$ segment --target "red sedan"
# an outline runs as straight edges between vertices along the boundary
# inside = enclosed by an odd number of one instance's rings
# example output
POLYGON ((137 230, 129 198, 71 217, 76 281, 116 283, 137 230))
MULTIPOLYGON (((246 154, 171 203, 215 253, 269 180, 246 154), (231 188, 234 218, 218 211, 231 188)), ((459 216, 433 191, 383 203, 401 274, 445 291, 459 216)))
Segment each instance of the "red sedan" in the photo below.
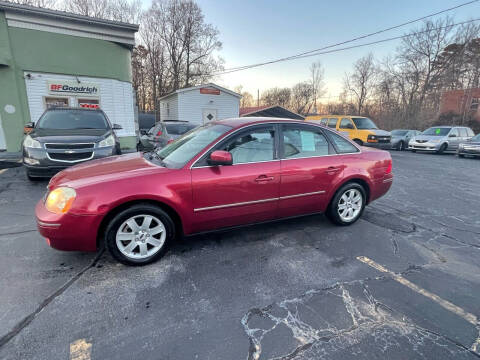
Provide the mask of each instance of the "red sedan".
POLYGON ((149 263, 161 257, 175 237, 243 225, 314 213, 325 213, 330 220, 339 225, 349 225, 358 220, 367 204, 385 194, 392 184, 392 162, 389 152, 359 146, 337 133, 319 125, 292 120, 261 118, 240 118, 213 122, 195 129, 163 148, 151 153, 136 153, 87 162, 64 170, 51 179, 46 197, 36 205, 37 227, 50 246, 62 250, 94 251, 105 244, 112 255, 122 263, 139 265, 149 263))

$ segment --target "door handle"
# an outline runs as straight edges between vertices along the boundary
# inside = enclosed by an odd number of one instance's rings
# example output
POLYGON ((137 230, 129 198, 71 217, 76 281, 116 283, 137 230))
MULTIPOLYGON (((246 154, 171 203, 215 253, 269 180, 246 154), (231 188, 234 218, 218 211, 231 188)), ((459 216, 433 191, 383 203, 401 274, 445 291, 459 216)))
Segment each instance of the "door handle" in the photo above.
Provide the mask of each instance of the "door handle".
POLYGON ((270 181, 274 180, 274 177, 272 176, 261 175, 259 176, 254 180, 257 182, 263 182, 270 181))
POLYGON ((341 170, 340 168, 332 166, 331 166, 327 168, 326 173, 329 174, 333 174, 341 170))

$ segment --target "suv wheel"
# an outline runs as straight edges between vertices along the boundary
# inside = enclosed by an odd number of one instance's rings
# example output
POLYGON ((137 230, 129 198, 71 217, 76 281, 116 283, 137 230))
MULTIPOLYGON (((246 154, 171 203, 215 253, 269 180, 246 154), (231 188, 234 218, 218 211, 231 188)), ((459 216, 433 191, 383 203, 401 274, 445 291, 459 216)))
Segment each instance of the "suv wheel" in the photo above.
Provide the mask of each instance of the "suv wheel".
POLYGON ((175 235, 175 227, 173 221, 167 213, 158 207, 150 204, 138 204, 124 210, 115 216, 109 223, 105 231, 106 246, 112 256, 120 262, 127 265, 144 265, 160 259, 166 252, 169 244, 173 239, 175 235))
POLYGON ((327 211, 327 217, 334 223, 338 225, 344 226, 353 224, 359 219, 363 212, 366 204, 366 194, 364 189, 359 183, 350 183, 341 187, 336 193, 331 202, 327 211))

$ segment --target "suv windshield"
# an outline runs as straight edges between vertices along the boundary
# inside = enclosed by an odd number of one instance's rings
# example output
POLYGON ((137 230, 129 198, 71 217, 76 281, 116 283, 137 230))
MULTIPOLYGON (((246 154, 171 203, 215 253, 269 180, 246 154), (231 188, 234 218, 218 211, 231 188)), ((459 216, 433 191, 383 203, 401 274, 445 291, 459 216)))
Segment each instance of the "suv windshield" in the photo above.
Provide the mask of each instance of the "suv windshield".
POLYGON ((396 136, 403 136, 407 134, 408 130, 393 130, 392 132, 391 130, 391 135, 396 136))
POLYGON ((49 110, 43 114, 37 123, 36 128, 43 129, 58 129, 62 130, 85 129, 108 129, 109 127, 108 123, 102 111, 80 110, 49 110))
POLYGON ((426 130, 422 133, 422 135, 439 136, 445 136, 450 132, 451 128, 441 128, 433 127, 426 130))
POLYGON ((352 119, 354 122, 357 129, 378 129, 374 122, 368 118, 363 118, 359 117, 357 118, 352 118, 352 119))
POLYGON ((207 124, 191 131, 161 149, 160 149, 155 152, 165 165, 170 168, 180 168, 190 161, 195 156, 209 144, 217 138, 233 128, 218 124, 207 124))

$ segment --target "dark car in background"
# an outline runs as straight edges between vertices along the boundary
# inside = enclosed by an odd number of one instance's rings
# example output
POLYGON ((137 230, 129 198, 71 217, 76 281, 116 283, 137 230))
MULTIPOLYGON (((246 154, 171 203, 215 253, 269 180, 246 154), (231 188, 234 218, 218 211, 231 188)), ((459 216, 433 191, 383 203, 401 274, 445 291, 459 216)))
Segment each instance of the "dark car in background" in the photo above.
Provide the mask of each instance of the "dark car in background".
POLYGON ((168 133, 171 137, 172 139, 176 139, 184 134, 189 131, 197 127, 197 125, 195 125, 186 121, 164 121, 168 133))
POLYGON ((480 134, 477 134, 477 135, 471 138, 470 140, 460 143, 458 149, 457 153, 459 157, 471 156, 476 157, 480 157, 480 134))
POLYGON ((118 125, 110 123, 105 113, 99 109, 73 108, 53 108, 45 111, 36 123, 28 123, 25 127, 28 132, 23 141, 23 163, 27 170, 28 179, 51 176, 60 171, 72 165, 94 159, 121 154, 120 145, 114 130, 122 128, 118 125))
POLYGON ((409 143, 412 138, 420 134, 422 132, 415 130, 400 129, 396 129, 391 131, 391 148, 400 151, 402 151, 408 148, 409 143))

